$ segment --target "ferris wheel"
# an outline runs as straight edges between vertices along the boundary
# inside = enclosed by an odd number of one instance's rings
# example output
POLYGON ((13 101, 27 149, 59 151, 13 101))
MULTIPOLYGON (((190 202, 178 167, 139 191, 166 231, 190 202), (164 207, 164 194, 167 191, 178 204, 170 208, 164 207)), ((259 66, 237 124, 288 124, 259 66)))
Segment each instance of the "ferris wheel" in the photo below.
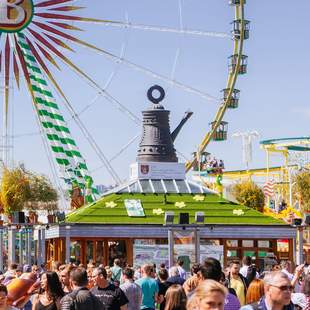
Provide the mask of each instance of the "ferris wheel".
MULTIPOLYGON (((204 31, 204 18, 187 17, 197 23, 197 28, 186 24, 186 18, 193 9, 181 0, 177 0, 166 3, 153 2, 152 10, 140 1, 128 1, 127 8, 123 1, 91 0, 9 0, 0 2, 0 66, 3 89, 2 159, 5 165, 11 165, 11 146, 14 138, 13 119, 19 112, 15 105, 17 93, 14 89, 21 89, 23 102, 28 93, 53 175, 70 186, 74 183, 87 191, 90 201, 96 193, 91 176, 102 168, 116 185, 122 182, 126 151, 138 140, 141 127, 140 111, 146 107, 145 94, 150 84, 157 83, 169 90, 171 101, 181 99, 200 102, 197 116, 213 109, 215 116, 206 116, 211 121, 209 129, 205 125, 206 117, 201 120, 203 132, 195 130, 195 139, 188 138, 187 149, 177 146, 178 153, 186 162, 187 172, 197 164, 197 158, 191 159, 190 152, 198 145, 198 154, 202 154, 212 140, 218 141, 227 140, 227 124, 224 120, 225 111, 238 108, 240 91, 235 88, 238 76, 247 73, 247 56, 243 54, 244 41, 249 38, 249 22, 244 16, 245 0, 216 1, 214 12, 224 10, 223 17, 228 18, 227 12, 233 13, 230 31, 204 31), (182 62, 189 49, 192 54, 191 59, 195 60, 195 52, 201 47, 208 49, 204 44, 207 39, 221 41, 220 47, 225 53, 230 50, 228 57, 228 79, 223 89, 221 98, 204 90, 204 83, 184 79, 190 73, 200 82, 208 73, 202 71, 202 63, 187 65, 196 67, 185 70, 186 64, 182 62), (98 102, 104 100, 104 109, 97 112, 98 102), (85 145, 81 150, 78 145, 82 138, 85 145), (199 47, 195 46, 194 40, 199 40, 199 47), (109 144, 105 141, 105 137, 110 137, 109 144)), ((203 1, 197 0, 197 8, 191 14, 200 14, 206 8, 203 1)), ((224 66, 225 60, 218 56, 216 71, 224 66)), ((214 83, 213 88, 221 83, 226 74, 222 71, 220 78, 214 83)), ((208 12, 211 20, 219 20, 221 16, 208 12)), ((30 145, 26 151, 35 152, 39 146, 30 145)), ((189 130, 188 137, 192 136, 189 130)))

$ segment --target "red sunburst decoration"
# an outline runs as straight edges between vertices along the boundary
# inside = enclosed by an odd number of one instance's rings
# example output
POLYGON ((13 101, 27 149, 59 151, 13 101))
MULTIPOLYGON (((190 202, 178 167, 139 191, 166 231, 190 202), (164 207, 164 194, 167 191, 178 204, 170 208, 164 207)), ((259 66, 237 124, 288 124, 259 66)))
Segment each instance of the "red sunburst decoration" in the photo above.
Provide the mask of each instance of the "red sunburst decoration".
POLYGON ((0 73, 4 73, 5 100, 6 114, 8 113, 10 79, 13 73, 18 89, 20 85, 20 71, 27 72, 24 69, 24 59, 17 42, 17 33, 22 31, 27 41, 37 62, 45 72, 52 82, 55 82, 48 68, 48 62, 60 70, 57 59, 60 59, 79 72, 79 68, 75 65, 62 53, 62 49, 74 51, 69 43, 76 43, 90 48, 97 49, 96 47, 81 40, 74 36, 74 32, 80 32, 82 29, 72 24, 72 22, 110 22, 107 21, 79 16, 75 13, 84 7, 73 5, 74 0, 48 0, 44 1, 40 0, 8 0, 1 2, 0 11, 0 73))

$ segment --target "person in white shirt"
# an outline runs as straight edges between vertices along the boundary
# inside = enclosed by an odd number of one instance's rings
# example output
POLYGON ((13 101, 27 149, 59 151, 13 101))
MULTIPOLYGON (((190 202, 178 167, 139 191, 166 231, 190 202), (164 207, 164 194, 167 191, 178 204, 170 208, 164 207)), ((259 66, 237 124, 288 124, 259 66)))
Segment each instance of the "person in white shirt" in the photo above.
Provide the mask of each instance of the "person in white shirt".
POLYGON ((293 271, 292 266, 292 262, 288 260, 283 260, 280 262, 281 270, 281 271, 287 275, 290 281, 292 281, 292 280, 294 276, 292 272, 293 271))
POLYGON ((247 276, 247 272, 249 267, 252 263, 252 260, 250 256, 244 256, 242 260, 242 267, 240 269, 240 274, 241 274, 245 277, 247 276))
MULTIPOLYGON (((186 272, 184 268, 183 267, 184 261, 182 259, 178 259, 176 266, 179 272, 179 276, 183 279, 186 280, 186 272)), ((169 277, 174 276, 171 273, 172 269, 171 267, 169 270, 169 277)))

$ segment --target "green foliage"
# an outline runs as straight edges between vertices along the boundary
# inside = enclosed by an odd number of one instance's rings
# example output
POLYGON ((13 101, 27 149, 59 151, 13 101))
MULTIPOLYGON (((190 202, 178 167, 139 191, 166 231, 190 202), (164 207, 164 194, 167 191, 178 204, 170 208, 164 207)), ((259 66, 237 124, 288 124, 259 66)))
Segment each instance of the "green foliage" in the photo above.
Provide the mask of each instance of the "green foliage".
POLYGON ((30 197, 30 184, 28 176, 25 173, 22 168, 19 167, 11 170, 4 168, 2 177, 0 198, 3 209, 6 214, 9 214, 14 211, 21 211, 23 208, 25 203, 30 197))
POLYGON ((253 181, 250 180, 238 183, 233 186, 232 191, 237 201, 241 204, 261 212, 263 211, 264 203, 264 194, 261 188, 256 185, 253 181))
POLYGON ((20 211, 25 208, 29 210, 45 210, 49 211, 57 209, 57 203, 58 197, 57 192, 53 187, 47 177, 26 171, 21 167, 10 169, 4 168, 1 182, 0 203, 4 212, 9 214, 15 211, 20 211))
POLYGON ((295 176, 296 190, 301 199, 301 203, 302 211, 310 212, 310 173, 307 171, 302 171, 295 176))
POLYGON ((164 224, 164 213, 160 215, 154 214, 154 209, 161 209, 165 212, 170 211, 174 211, 174 223, 177 224, 180 212, 189 212, 190 223, 195 223, 195 212, 205 212, 205 224, 221 224, 240 225, 244 224, 251 225, 284 225, 283 221, 265 215, 254 210, 223 199, 217 195, 213 194, 199 194, 204 197, 204 201, 197 201, 193 198, 196 196, 189 194, 166 194, 166 204, 163 204, 164 198, 164 194, 140 194, 136 193, 132 194, 125 193, 121 194, 111 194, 103 197, 91 205, 85 206, 70 213, 66 218, 66 222, 73 223, 89 223, 112 224, 160 224, 164 224), (146 217, 129 217, 125 207, 125 199, 136 199, 140 200, 146 217), (187 206, 181 209, 176 206, 176 202, 184 202, 187 206), (114 202, 118 205, 113 208, 106 207, 108 202, 114 202), (242 211, 242 215, 236 214, 235 210, 242 211))
POLYGON ((47 177, 43 175, 39 175, 31 172, 26 172, 30 182, 30 196, 27 202, 26 208, 30 210, 34 210, 43 209, 48 211, 57 209, 57 204, 58 196, 57 192, 53 187, 51 183, 47 177))

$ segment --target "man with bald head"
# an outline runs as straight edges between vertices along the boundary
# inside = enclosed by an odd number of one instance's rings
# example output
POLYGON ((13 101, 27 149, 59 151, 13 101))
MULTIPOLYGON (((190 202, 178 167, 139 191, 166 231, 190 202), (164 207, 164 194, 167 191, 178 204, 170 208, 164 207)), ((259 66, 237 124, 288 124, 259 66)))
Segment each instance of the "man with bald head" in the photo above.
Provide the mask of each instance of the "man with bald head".
POLYGON ((266 274, 263 280, 264 282, 264 295, 258 303, 247 305, 242 307, 241 310, 250 310, 254 309, 254 310, 258 309, 265 310, 293 310, 294 306, 291 302, 291 294, 293 290, 293 287, 287 275, 280 271, 271 272, 266 274))

